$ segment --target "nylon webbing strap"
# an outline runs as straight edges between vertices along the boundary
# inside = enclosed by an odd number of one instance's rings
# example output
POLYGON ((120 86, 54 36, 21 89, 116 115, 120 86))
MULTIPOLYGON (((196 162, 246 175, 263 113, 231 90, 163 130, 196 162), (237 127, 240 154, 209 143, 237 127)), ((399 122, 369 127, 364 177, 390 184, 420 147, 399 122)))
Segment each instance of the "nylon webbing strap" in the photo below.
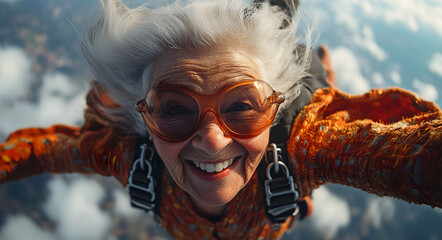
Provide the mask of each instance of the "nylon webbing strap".
POLYGON ((299 196, 296 185, 293 178, 293 171, 290 163, 288 162, 285 150, 285 143, 278 147, 276 144, 270 144, 265 157, 262 160, 259 166, 258 174, 259 182, 262 187, 263 193, 265 196, 265 205, 266 215, 270 221, 275 225, 271 227, 279 228, 280 224, 284 223, 289 216, 293 216, 297 214, 299 210, 298 203, 299 196))
POLYGON ((159 222, 160 217, 161 183, 163 168, 163 164, 156 152, 151 141, 145 141, 141 140, 137 140, 137 148, 133 165, 129 176, 127 188, 130 196, 132 206, 147 211, 147 212, 152 211, 159 222))

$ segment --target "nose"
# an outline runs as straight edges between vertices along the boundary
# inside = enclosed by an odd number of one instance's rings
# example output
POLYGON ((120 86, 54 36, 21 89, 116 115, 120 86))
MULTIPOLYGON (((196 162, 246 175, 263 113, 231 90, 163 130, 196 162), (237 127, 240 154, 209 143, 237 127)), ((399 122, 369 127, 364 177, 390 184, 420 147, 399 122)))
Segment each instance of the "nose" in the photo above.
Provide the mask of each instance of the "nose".
POLYGON ((198 148, 212 154, 216 153, 224 148, 233 142, 233 138, 226 136, 224 131, 221 127, 213 112, 207 112, 197 131, 192 140, 193 147, 198 148))

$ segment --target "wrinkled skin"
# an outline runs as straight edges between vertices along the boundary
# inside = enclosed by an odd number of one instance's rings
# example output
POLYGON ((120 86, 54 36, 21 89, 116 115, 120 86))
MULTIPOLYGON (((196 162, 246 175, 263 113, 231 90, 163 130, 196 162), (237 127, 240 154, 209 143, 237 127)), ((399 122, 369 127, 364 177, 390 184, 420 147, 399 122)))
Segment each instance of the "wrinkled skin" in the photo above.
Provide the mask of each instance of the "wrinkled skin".
MULTIPOLYGON (((212 112, 208 112, 204 117, 197 131, 189 138, 181 142, 173 143, 162 140, 150 132, 156 148, 170 174, 178 185, 190 195, 195 206, 202 215, 209 216, 217 216, 221 215, 225 207, 250 180, 260 161, 268 143, 270 129, 268 128, 259 135, 248 139, 238 139, 228 135, 220 126, 216 118, 212 112), (233 164, 216 177, 203 177, 198 173, 203 171, 195 168, 191 161, 202 163, 218 163, 233 158, 237 158, 233 164)), ((223 50, 200 51, 196 53, 183 50, 173 50, 168 54, 160 57, 154 66, 152 76, 154 86, 164 82, 182 85, 199 94, 207 95, 217 93, 221 88, 243 80, 247 78, 261 79, 262 75, 257 64, 246 54, 240 51, 221 49, 223 50)))

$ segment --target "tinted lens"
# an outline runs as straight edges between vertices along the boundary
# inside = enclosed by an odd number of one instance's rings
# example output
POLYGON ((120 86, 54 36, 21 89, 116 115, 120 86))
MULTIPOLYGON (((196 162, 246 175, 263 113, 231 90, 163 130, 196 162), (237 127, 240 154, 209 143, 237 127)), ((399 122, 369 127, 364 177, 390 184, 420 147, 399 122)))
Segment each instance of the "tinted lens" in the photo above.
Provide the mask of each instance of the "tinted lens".
POLYGON ((146 102, 148 107, 147 112, 150 122, 150 128, 155 131, 159 135, 177 139, 186 137, 192 130, 197 122, 199 111, 197 102, 194 98, 182 92, 170 90, 157 90, 151 92, 147 97, 146 102))
POLYGON ((225 95, 221 101, 220 108, 220 113, 225 124, 229 129, 235 133, 242 135, 253 135, 260 132, 272 123, 278 105, 270 103, 267 99, 274 91, 265 83, 256 81, 252 84, 243 85, 234 88, 225 95))

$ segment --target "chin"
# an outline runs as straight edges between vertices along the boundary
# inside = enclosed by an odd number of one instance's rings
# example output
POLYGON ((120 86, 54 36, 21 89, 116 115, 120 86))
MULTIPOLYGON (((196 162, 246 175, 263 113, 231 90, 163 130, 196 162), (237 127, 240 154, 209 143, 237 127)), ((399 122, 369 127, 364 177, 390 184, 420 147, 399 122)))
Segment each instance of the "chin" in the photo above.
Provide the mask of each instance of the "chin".
POLYGON ((201 195, 198 201, 202 204, 208 206, 212 206, 214 207, 227 205, 237 194, 237 191, 236 193, 226 194, 221 194, 213 193, 213 192, 207 196, 201 197, 201 195))
POLYGON ((245 177, 249 175, 244 172, 244 160, 247 158, 243 156, 235 161, 230 167, 216 174, 207 174, 192 168, 187 171, 190 182, 192 182, 192 187, 188 189, 188 193, 196 200, 198 200, 202 204, 209 206, 219 206, 228 204, 241 190, 249 180, 245 177))
POLYGON ((238 193, 244 186, 243 181, 236 179, 236 181, 225 181, 227 182, 222 181, 217 183, 207 184, 199 184, 195 188, 188 192, 192 197, 195 200, 204 205, 209 206, 222 206, 227 204, 235 198, 238 193))
POLYGON ((209 194, 205 194, 202 196, 198 192, 197 196, 191 195, 193 203, 195 207, 197 212, 203 216, 208 217, 218 217, 222 215, 226 208, 228 204, 237 194, 237 193, 232 192, 228 194, 223 194, 220 192, 213 191, 209 194))
POLYGON ((226 176, 220 179, 212 180, 203 179, 194 175, 189 176, 192 183, 192 187, 187 188, 187 192, 191 197, 194 204, 199 211, 204 212, 204 214, 213 215, 219 214, 237 195, 245 185, 244 173, 240 174, 239 170, 243 169, 243 164, 235 164, 241 166, 236 166, 235 169, 231 169, 230 173, 226 176))

